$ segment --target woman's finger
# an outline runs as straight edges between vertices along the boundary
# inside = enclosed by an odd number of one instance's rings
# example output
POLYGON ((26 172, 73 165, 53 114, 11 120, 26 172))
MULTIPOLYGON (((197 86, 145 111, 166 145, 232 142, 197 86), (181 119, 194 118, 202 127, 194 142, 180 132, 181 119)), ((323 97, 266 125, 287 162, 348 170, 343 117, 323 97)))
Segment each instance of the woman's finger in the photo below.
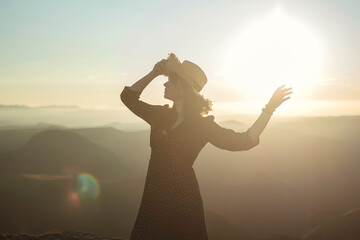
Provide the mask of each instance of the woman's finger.
POLYGON ((285 88, 280 91, 288 91, 292 89, 291 87, 289 88, 285 88))
POLYGON ((280 88, 279 86, 277 90, 279 90, 285 86, 285 84, 281 85, 280 88))
POLYGON ((290 95, 289 97, 283 99, 283 102, 289 99, 290 99, 290 95))

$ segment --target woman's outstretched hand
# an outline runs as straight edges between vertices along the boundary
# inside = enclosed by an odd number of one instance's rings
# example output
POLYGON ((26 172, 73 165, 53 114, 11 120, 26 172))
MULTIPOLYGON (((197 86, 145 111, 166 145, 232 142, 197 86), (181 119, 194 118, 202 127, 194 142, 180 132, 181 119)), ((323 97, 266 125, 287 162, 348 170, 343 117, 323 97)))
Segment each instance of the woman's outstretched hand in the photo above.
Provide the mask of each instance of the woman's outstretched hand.
POLYGON ((162 59, 162 60, 156 63, 152 71, 155 75, 156 76, 165 75, 166 69, 166 64, 167 60, 166 59, 162 59))
POLYGON ((269 108, 274 110, 282 104, 282 103, 290 98, 290 96, 283 98, 287 95, 288 95, 292 93, 292 91, 289 91, 293 88, 282 88, 286 85, 285 84, 281 86, 274 92, 274 93, 271 98, 268 104, 267 105, 269 108))

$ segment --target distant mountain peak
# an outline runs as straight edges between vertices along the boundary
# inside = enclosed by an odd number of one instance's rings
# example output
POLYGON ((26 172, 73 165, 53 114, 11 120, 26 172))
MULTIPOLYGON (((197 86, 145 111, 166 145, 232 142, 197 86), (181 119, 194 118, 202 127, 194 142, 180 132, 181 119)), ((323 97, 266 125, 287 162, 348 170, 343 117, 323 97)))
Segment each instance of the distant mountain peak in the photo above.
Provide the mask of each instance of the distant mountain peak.
POLYGON ((43 147, 47 146, 58 147, 62 147, 62 148, 67 145, 75 146, 79 147, 80 142, 84 142, 80 145, 88 144, 88 143, 92 144, 90 141, 77 134, 70 131, 57 129, 47 129, 37 134, 28 142, 27 146, 33 147, 38 145, 43 147))
POLYGON ((110 178, 122 176, 126 173, 130 173, 131 169, 121 163, 117 156, 113 153, 99 146, 93 142, 78 134, 68 130, 50 129, 41 132, 32 137, 25 146, 6 154, 0 155, 0 172, 9 173, 34 174, 58 174, 66 167, 71 167, 84 169, 88 169, 89 172, 105 178, 110 178))

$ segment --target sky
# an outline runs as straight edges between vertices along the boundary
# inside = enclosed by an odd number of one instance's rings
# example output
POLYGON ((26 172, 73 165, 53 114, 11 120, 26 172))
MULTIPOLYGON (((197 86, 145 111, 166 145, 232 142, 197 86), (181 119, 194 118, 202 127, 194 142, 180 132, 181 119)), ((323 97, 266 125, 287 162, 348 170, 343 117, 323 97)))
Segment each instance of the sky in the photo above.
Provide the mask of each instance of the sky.
MULTIPOLYGON (((53 105, 76 106, 87 108, 106 109, 125 109, 118 96, 125 86, 130 86, 151 71, 156 63, 173 52, 182 60, 189 60, 200 66, 207 75, 208 81, 201 93, 213 101, 213 109, 220 114, 227 114, 231 112, 255 114, 260 113, 262 108, 270 99, 274 91, 282 84, 293 87, 293 93, 290 99, 282 104, 276 112, 281 115, 360 115, 360 109, 360 15, 360 0, 307 0, 197 1, 90 1, 52 1, 40 0, 34 1, 0 0, 0 105, 24 105, 32 107, 53 105)), ((169 100, 163 98, 164 83, 168 80, 163 75, 152 81, 140 96, 144 101, 154 104, 170 104, 169 100)))

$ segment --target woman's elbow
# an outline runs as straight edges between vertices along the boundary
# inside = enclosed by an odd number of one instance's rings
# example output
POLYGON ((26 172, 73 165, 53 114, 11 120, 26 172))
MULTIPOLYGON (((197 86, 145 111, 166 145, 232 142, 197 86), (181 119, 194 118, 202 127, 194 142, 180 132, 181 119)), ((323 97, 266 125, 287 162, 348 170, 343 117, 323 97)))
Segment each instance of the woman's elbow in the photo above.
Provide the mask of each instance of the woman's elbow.
POLYGON ((129 97, 125 91, 124 89, 120 94, 120 99, 125 106, 128 106, 129 105, 131 101, 129 97))
POLYGON ((258 144, 259 146, 260 140, 260 136, 256 134, 250 130, 247 131, 249 146, 248 150, 257 146, 258 144))

